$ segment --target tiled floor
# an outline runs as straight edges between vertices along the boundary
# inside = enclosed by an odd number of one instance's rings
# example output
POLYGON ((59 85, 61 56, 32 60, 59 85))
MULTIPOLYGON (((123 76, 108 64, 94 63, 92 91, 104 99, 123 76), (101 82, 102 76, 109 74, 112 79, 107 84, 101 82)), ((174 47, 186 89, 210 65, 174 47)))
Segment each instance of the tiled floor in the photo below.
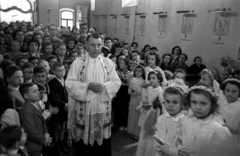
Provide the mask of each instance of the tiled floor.
MULTIPOLYGON (((118 133, 113 133, 111 138, 112 146, 112 156, 135 156, 136 150, 137 147, 135 146, 130 148, 126 148, 127 145, 132 145, 137 143, 138 142, 130 138, 126 132, 116 132, 118 133)), ((68 156, 72 156, 74 155, 74 151, 72 148, 71 152, 72 151, 70 155, 68 156)))
POLYGON ((128 145, 132 145, 136 143, 138 141, 135 141, 129 137, 127 133, 114 133, 112 136, 112 156, 135 156, 136 148, 136 146, 133 147, 127 150, 126 146, 128 145))

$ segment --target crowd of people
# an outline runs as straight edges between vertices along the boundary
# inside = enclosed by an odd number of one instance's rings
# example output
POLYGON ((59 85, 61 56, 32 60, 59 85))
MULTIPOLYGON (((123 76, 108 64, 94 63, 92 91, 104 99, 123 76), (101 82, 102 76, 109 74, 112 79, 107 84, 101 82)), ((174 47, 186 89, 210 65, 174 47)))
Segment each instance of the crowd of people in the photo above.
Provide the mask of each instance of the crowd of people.
POLYGON ((157 48, 146 45, 142 48, 138 47, 138 43, 134 42, 130 44, 116 38, 110 38, 84 23, 80 25, 80 30, 75 27, 71 29, 54 25, 45 26, 41 24, 32 26, 30 22, 17 21, 12 23, 0 22, 0 29, 0 134, 0 154, 12 156, 21 155, 37 156, 44 155, 68 155, 73 145, 75 149, 75 155, 102 155, 111 155, 111 131, 127 132, 130 138, 138 140, 136 156, 158 155, 163 156, 192 155, 203 156, 207 154, 218 155, 218 151, 236 154, 234 147, 239 147, 240 123, 240 77, 233 76, 221 81, 217 72, 209 69, 204 65, 201 56, 196 56, 191 66, 186 64, 188 57, 179 46, 172 47, 171 53, 160 54, 157 48), (221 150, 224 143, 230 150, 221 150), (208 146, 208 151, 204 150, 208 146))

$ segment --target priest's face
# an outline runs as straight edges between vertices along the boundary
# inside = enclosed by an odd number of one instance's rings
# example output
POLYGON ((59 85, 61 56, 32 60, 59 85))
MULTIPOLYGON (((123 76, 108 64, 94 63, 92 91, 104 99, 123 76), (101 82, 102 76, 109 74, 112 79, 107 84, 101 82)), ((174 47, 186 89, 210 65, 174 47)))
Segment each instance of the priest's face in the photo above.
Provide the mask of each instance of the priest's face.
POLYGON ((88 41, 87 42, 87 46, 88 52, 90 56, 90 57, 94 58, 98 57, 101 53, 102 45, 102 39, 100 38, 96 38, 90 37, 88 41))

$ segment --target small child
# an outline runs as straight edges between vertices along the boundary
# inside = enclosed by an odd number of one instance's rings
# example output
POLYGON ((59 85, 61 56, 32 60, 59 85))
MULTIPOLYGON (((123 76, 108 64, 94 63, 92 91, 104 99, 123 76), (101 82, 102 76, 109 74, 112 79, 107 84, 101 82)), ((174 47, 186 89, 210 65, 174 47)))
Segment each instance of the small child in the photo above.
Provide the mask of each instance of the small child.
POLYGON ((57 48, 56 52, 57 54, 56 53, 57 61, 60 63, 62 63, 66 60, 68 60, 66 53, 66 45, 63 43, 62 43, 58 45, 57 48))
POLYGON ((128 92, 131 97, 129 104, 128 124, 127 131, 132 138, 136 140, 138 139, 140 132, 140 127, 138 126, 138 122, 140 114, 138 110, 136 110, 137 105, 138 106, 142 99, 142 88, 141 84, 144 82, 145 78, 145 74, 144 67, 140 65, 139 65, 135 67, 134 78, 131 79, 130 85, 128 89, 128 92))
POLYGON ((16 61, 16 65, 20 67, 21 68, 24 64, 28 62, 28 59, 25 57, 18 57, 16 61))
POLYGON ((138 123, 140 127, 142 127, 147 115, 150 110, 151 106, 152 108, 152 103, 155 98, 158 97, 162 98, 163 91, 161 87, 160 86, 160 82, 161 84, 163 80, 162 76, 163 77, 159 71, 150 71, 148 75, 148 81, 150 82, 151 86, 147 88, 146 93, 147 94, 142 95, 142 104, 141 102, 140 107, 142 107, 141 114, 139 118, 139 123, 138 123))
POLYGON ((49 73, 52 74, 53 74, 52 70, 53 66, 57 61, 57 57, 54 55, 50 55, 48 58, 48 60, 50 68, 49 73))
POLYGON ((203 69, 201 73, 200 72, 201 80, 200 78, 199 83, 206 85, 208 88, 213 89, 216 94, 219 92, 220 88, 219 83, 215 80, 211 71, 207 69, 203 69))
POLYGON ((167 112, 159 117, 156 126, 157 131, 154 137, 155 137, 161 141, 162 142, 159 142, 154 139, 154 145, 160 156, 171 155, 172 155, 171 150, 169 153, 165 153, 165 146, 169 147, 170 150, 172 146, 173 148, 177 147, 175 145, 177 133, 177 125, 178 121, 185 115, 181 112, 184 100, 184 96, 187 92, 187 90, 176 84, 172 84, 172 85, 167 87, 164 92, 164 104, 167 112))
POLYGON ((220 106, 220 114, 222 115, 226 122, 226 126, 228 127, 231 132, 237 135, 240 135, 240 93, 240 82, 239 78, 235 77, 231 77, 233 78, 229 78, 224 81, 221 87, 222 90, 220 95, 221 95, 218 99, 218 103, 220 106))
POLYGON ((117 104, 116 105, 116 110, 117 110, 115 118, 116 119, 116 123, 119 127, 119 130, 122 131, 127 130, 128 112, 128 106, 130 99, 130 95, 128 95, 128 87, 130 80, 132 76, 131 72, 129 71, 129 67, 128 60, 126 59, 122 59, 124 60, 119 61, 119 69, 118 74, 120 78, 122 83, 120 88, 117 94, 116 99, 117 104))
POLYGON ((37 66, 39 62, 39 58, 34 56, 32 56, 28 58, 28 62, 34 65, 34 67, 38 67, 37 66))
POLYGON ((33 79, 33 73, 34 65, 30 63, 25 63, 21 68, 21 69, 23 73, 24 79, 24 83, 31 83, 33 79))
MULTIPOLYGON (((210 142, 221 143, 225 143, 231 139, 231 134, 227 128, 223 126, 215 120, 214 115, 218 108, 217 100, 215 94, 212 89, 205 86, 193 86, 188 94, 187 99, 187 104, 191 109, 193 113, 181 119, 179 122, 177 130, 177 139, 176 143, 177 149, 168 149, 166 145, 163 153, 169 153, 171 150, 175 155, 179 154, 180 155, 197 155, 204 151, 200 151, 201 147, 210 142)), ((208 149, 208 155, 211 155, 211 152, 215 152, 208 149)))
POLYGON ((69 57, 69 61, 72 62, 79 57, 78 56, 78 55, 76 51, 72 51, 71 53, 70 51, 69 57))
POLYGON ((85 55, 85 49, 83 44, 81 43, 77 43, 75 46, 74 51, 76 51, 78 55, 78 57, 83 57, 81 56, 85 55))
POLYGON ((52 43, 46 43, 44 44, 42 50, 43 48, 43 58, 44 60, 48 60, 48 58, 51 54, 52 56, 53 51, 53 47, 52 43))
POLYGON ((50 74, 49 75, 50 68, 49 64, 46 60, 42 60, 38 63, 38 67, 42 67, 46 69, 47 74, 46 83, 47 83, 55 77, 54 75, 50 74))
POLYGON ((67 43, 67 50, 69 53, 75 50, 74 49, 74 48, 77 42, 74 38, 70 38, 69 40, 68 38, 66 45, 67 43))
POLYGON ((40 95, 39 92, 38 87, 36 84, 30 83, 25 83, 27 84, 22 84, 19 89, 20 92, 22 96, 25 100, 25 103, 19 114, 21 123, 23 127, 28 135, 28 137, 26 145, 28 151, 28 155, 31 156, 41 156, 43 145, 48 145, 50 144, 52 139, 51 138, 47 131, 44 117, 42 115, 41 109, 38 103, 40 99, 40 95))
POLYGON ((50 90, 48 84, 46 82, 47 76, 47 72, 45 68, 43 67, 38 67, 34 68, 34 79, 36 83, 44 87, 42 91, 40 91, 41 98, 39 102, 41 109, 43 113, 42 114, 45 119, 45 120, 49 118, 52 114, 57 114, 58 110, 58 108, 53 108, 51 107, 48 99, 49 99, 50 90))
POLYGON ((0 147, 1 147, 0 151, 0 155, 19 156, 27 156, 27 152, 25 146, 24 146, 27 140, 27 135, 22 127, 18 125, 13 125, 7 127, 0 132, 0 147))
POLYGON ((53 141, 55 148, 56 153, 69 154, 69 152, 64 146, 64 138, 65 128, 67 119, 68 97, 64 82, 65 70, 64 65, 58 62, 54 64, 52 69, 55 76, 55 78, 51 80, 48 84, 50 89, 50 93, 49 100, 52 106, 53 107, 57 107, 59 111, 58 114, 55 115, 51 117, 51 119, 53 126, 53 141))
POLYGON ((13 101, 14 105, 14 109, 17 109, 15 110, 20 111, 23 106, 25 101, 21 95, 19 91, 19 87, 23 82, 23 74, 21 70, 21 69, 16 66, 11 66, 7 68, 4 73, 5 75, 5 77, 8 83, 8 93, 10 97, 13 101))

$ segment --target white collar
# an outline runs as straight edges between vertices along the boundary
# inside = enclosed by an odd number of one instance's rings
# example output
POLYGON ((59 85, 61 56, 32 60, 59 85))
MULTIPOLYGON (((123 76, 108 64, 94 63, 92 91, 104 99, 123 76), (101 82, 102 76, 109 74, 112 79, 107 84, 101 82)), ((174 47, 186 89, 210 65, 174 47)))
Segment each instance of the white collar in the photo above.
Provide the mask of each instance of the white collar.
POLYGON ((176 122, 180 120, 178 119, 180 119, 185 116, 182 112, 181 112, 174 116, 171 116, 167 111, 164 115, 166 116, 164 117, 170 118, 174 119, 172 120, 176 122))

